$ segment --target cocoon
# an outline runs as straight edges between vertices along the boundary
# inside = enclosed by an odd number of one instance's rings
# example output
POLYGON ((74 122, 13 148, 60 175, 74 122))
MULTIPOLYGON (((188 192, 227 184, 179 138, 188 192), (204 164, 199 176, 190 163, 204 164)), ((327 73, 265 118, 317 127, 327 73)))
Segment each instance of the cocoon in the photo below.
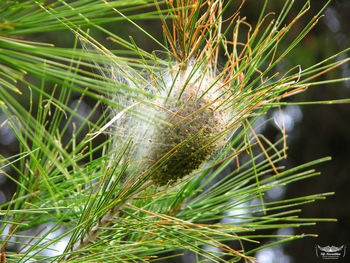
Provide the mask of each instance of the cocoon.
POLYGON ((149 114, 149 120, 143 120, 136 117, 126 116, 119 124, 118 130, 122 128, 127 135, 132 137, 134 143, 133 160, 143 169, 151 169, 151 178, 156 185, 161 186, 174 183, 178 180, 192 173, 208 160, 213 157, 224 141, 225 120, 221 105, 225 95, 221 90, 220 83, 212 76, 208 67, 204 68, 193 61, 185 67, 174 67, 170 70, 164 71, 155 77, 152 88, 146 88, 155 96, 146 103, 142 103, 136 107, 138 112, 149 114))

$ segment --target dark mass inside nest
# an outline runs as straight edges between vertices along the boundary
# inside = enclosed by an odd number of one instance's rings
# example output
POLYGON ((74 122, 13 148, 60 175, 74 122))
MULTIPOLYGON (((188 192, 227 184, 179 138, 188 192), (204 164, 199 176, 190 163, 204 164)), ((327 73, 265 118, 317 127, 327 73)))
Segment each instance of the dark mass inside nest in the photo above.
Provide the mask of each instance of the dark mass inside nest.
POLYGON ((218 109, 215 109, 208 99, 202 98, 197 100, 193 96, 183 95, 177 102, 167 103, 167 109, 164 114, 166 123, 157 128, 155 134, 155 138, 151 156, 151 165, 155 166, 154 172, 152 178, 156 185, 161 186, 174 183, 178 180, 198 169, 204 162, 214 155, 218 148, 220 139, 220 133, 223 129, 223 124, 222 117, 218 109))

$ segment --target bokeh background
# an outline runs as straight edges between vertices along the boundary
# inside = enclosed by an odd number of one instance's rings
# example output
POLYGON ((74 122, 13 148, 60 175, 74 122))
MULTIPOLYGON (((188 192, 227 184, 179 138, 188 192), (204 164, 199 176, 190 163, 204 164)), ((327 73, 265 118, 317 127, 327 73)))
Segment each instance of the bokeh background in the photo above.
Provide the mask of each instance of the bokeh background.
MULTIPOLYGON (((334 104, 328 105, 286 106, 282 110, 288 136, 288 160, 284 165, 292 167, 326 156, 332 156, 332 161, 314 167, 323 174, 287 187, 277 192, 273 192, 266 198, 289 198, 306 195, 327 192, 335 192, 335 195, 329 197, 325 200, 303 206, 300 217, 337 218, 338 222, 321 222, 314 226, 298 229, 290 229, 282 230, 294 234, 311 233, 319 234, 319 238, 306 238, 298 240, 283 246, 265 250, 256 255, 261 263, 277 263, 321 262, 315 255, 315 245, 330 246, 350 245, 350 104, 334 104)), ((309 66, 350 46, 350 0, 340 0, 331 2, 329 6, 325 11, 325 15, 318 24, 284 61, 281 67, 286 69, 296 65, 309 66)), ((350 98, 350 81, 326 86, 316 86, 299 95, 293 97, 293 101, 313 101, 350 98)), ((107 29, 125 38, 132 35, 136 43, 141 44, 145 50, 152 51, 157 47, 134 27, 123 24, 114 23, 105 25, 107 29)), ((10 156, 17 153, 18 147, 15 137, 8 125, 1 125, 0 130, 0 153, 5 156, 10 156)), ((71 47, 74 39, 70 32, 51 33, 34 35, 30 36, 31 40, 55 43, 56 46, 71 47)), ((322 0, 312 0, 310 10, 294 27, 286 41, 292 41, 308 22, 324 5, 326 1, 322 0)), ((241 12, 241 17, 246 16, 249 23, 255 24, 264 1, 247 0, 241 12)), ((15 191, 15 185, 0 173, 0 203, 7 202, 15 191)), ((138 22, 141 26, 157 38, 162 40, 160 22, 152 20, 138 22)), ((323 79, 332 78, 350 77, 350 63, 344 65, 323 77, 323 79)), ((281 136, 276 125, 272 122, 263 127, 264 133, 267 137, 273 140, 281 136)), ((92 29, 91 34, 109 48, 116 49, 111 42, 105 40, 106 36, 92 29)), ((271 0, 267 9, 278 12, 285 1, 271 0)), ((280 113, 271 111, 271 117, 275 117, 277 124, 280 120, 280 113)), ((171 262, 190 262, 190 258, 182 257, 171 262)), ((233 1, 230 12, 235 9, 240 1, 233 1)), ((294 10, 298 10, 298 6, 305 1, 296 1, 294 10)), ((350 262, 350 251, 343 262, 350 262)), ((4 120, 5 116, 0 114, 0 125, 4 120)), ((89 110, 88 104, 85 109, 81 109, 82 113, 89 110)), ((289 16, 290 20, 296 13, 292 11, 289 16)))

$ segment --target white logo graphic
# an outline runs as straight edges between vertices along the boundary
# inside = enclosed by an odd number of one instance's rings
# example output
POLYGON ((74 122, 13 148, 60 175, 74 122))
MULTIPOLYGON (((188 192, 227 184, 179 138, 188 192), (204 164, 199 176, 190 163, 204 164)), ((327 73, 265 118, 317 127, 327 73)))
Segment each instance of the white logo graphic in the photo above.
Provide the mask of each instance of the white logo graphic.
POLYGON ((338 259, 344 257, 345 257, 346 247, 345 245, 339 246, 340 247, 334 246, 327 246, 323 247, 319 245, 316 245, 316 256, 323 259, 338 259))

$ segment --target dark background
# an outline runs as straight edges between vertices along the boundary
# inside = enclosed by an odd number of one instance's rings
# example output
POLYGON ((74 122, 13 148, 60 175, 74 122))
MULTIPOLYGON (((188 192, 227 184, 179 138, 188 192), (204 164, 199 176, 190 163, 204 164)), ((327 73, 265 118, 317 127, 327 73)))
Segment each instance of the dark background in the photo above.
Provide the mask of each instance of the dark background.
MULTIPOLYGON (((260 257, 261 262, 295 263, 304 262, 323 262, 315 256, 315 245, 326 246, 339 246, 345 244, 349 247, 350 243, 350 112, 350 104, 338 104, 334 105, 317 105, 294 107, 294 111, 301 111, 301 115, 290 114, 293 123, 292 127, 288 132, 288 166, 294 166, 305 163, 324 156, 332 156, 332 161, 314 167, 323 174, 287 187, 284 198, 294 197, 325 192, 335 192, 335 195, 331 196, 324 200, 303 206, 300 217, 313 218, 337 218, 338 222, 320 222, 315 226, 293 230, 298 234, 307 233, 319 234, 319 238, 305 238, 293 242, 272 252, 271 257, 260 257)), ((304 68, 317 62, 350 46, 350 1, 342 1, 332 1, 325 14, 318 24, 284 61, 284 67, 289 68, 300 63, 304 68)), ((296 101, 312 101, 349 98, 350 94, 350 81, 326 86, 313 87, 292 99, 296 101)), ((144 49, 150 51, 156 48, 134 28, 112 24, 106 27, 115 33, 127 37, 132 34, 137 44, 141 42, 144 49)), ((6 157, 16 153, 18 145, 7 126, 2 126, 0 130, 0 153, 6 157)), ((31 36, 33 40, 52 42, 59 46, 71 46, 73 39, 69 32, 58 35, 54 33, 31 36)), ((252 24, 256 21, 264 1, 247 0, 241 12, 241 17, 247 16, 247 21, 252 24)), ((317 1, 313 0, 311 4, 311 10, 295 26, 289 35, 290 42, 298 33, 326 2, 321 0, 317 1)), ((0 202, 8 200, 15 190, 15 186, 1 174, 0 181, 0 202)), ((161 30, 159 21, 138 21, 144 28, 161 39, 161 30)), ((324 76, 323 80, 329 78, 350 77, 350 65, 345 63, 342 67, 324 76)), ((269 9, 278 12, 285 1, 276 0, 270 1, 269 9)), ((273 138, 277 133, 277 129, 272 125, 265 128, 268 137, 273 138)), ((296 1, 294 10, 305 1, 296 1)), ((104 41, 105 36, 96 34, 98 40, 104 41)), ((350 256, 348 256, 342 262, 350 262, 350 256)), ((292 10, 290 18, 296 15, 292 10)), ((106 42, 106 46, 110 46, 111 42, 106 42)), ((234 2, 231 11, 236 7, 234 2)))
MULTIPOLYGON (((315 245, 326 246, 340 246, 344 244, 349 248, 350 240, 350 104, 338 104, 336 105, 317 105, 301 106, 302 118, 294 123, 294 127, 289 133, 289 140, 288 161, 290 166, 298 165, 325 156, 332 156, 332 161, 316 166, 321 175, 298 183, 289 185, 285 197, 290 198, 303 195, 330 192, 335 192, 335 195, 328 197, 324 200, 309 204, 304 206, 300 216, 306 218, 318 217, 325 218, 337 218, 338 222, 321 222, 311 227, 295 229, 295 234, 310 233, 319 234, 318 238, 305 238, 286 244, 282 253, 290 256, 290 261, 284 261, 282 257, 265 262, 321 262, 326 261, 315 257, 315 245)), ((350 46, 350 1, 332 1, 325 14, 318 24, 292 53, 287 59, 286 63, 308 65, 315 63, 350 46)), ((350 97, 350 83, 346 82, 327 86, 315 86, 292 99, 296 101, 313 101, 348 98, 350 97)), ((323 6, 326 1, 311 1, 311 9, 308 15, 302 18, 296 27, 302 28, 312 16, 323 6)), ((350 64, 346 64, 339 69, 330 74, 321 79, 345 77, 350 77, 350 64)), ((249 3, 255 1, 248 1, 245 10, 256 11, 249 3)), ((349 251, 345 259, 332 261, 343 262, 350 262, 349 251)), ((271 1, 273 5, 279 6, 283 1, 271 1)), ((274 132, 269 128, 270 133, 274 132)))

